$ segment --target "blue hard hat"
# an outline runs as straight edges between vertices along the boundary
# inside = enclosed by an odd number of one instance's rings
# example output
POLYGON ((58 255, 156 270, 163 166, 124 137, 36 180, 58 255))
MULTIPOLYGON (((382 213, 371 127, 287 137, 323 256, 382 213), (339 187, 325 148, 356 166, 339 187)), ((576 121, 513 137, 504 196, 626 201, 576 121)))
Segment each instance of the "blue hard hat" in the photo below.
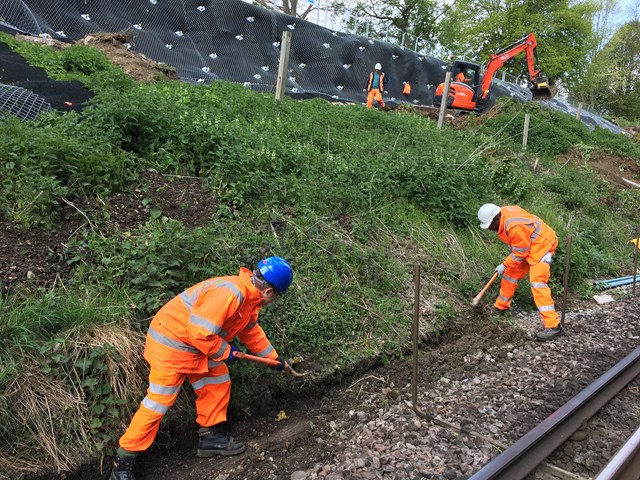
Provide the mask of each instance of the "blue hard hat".
POLYGON ((279 294, 284 294, 292 283, 293 277, 293 270, 289 263, 281 257, 274 256, 262 260, 258 262, 257 266, 265 280, 271 284, 277 290, 279 294))

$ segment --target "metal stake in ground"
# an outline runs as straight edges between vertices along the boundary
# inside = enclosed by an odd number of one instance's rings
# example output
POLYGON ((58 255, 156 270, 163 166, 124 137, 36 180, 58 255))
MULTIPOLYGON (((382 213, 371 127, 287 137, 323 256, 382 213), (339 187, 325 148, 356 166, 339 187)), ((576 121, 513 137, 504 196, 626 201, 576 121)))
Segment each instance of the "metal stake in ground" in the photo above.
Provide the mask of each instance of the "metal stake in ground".
POLYGON ((635 295, 636 285, 637 268, 638 254, 638 250, 640 247, 640 226, 638 226, 636 232, 636 236, 634 244, 634 260, 633 279, 632 294, 635 295))
POLYGON ((428 416, 417 407, 417 385, 418 363, 419 326, 420 302, 420 273, 421 269, 419 264, 414 265, 414 310, 412 328, 413 352, 412 390, 412 400, 414 412, 425 419, 428 416))
POLYGON ((561 320, 561 325, 564 326, 564 322, 567 305, 568 284, 569 278, 570 266, 571 244, 571 237, 572 236, 568 235, 566 241, 566 259, 564 276, 563 283, 563 302, 561 320))

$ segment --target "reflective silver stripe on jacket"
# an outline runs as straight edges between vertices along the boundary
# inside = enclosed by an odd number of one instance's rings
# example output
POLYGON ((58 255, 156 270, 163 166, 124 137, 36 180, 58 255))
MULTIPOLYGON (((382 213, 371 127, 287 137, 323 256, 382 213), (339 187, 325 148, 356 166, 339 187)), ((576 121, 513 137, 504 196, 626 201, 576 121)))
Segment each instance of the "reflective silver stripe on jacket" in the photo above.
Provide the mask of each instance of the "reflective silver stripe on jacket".
POLYGON ((547 283, 539 282, 534 282, 530 284, 531 288, 548 288, 548 284, 547 283))
POLYGON ((508 256, 513 259, 517 262, 521 262, 526 258, 524 257, 519 257, 512 253, 508 256))
POLYGON ((503 280, 517 285, 519 282, 519 280, 506 275, 503 275, 503 280))
POLYGON ((542 221, 538 220, 534 222, 535 227, 534 231, 531 235, 531 240, 533 240, 537 238, 539 236, 541 228, 541 222, 542 221))
POLYGON ((180 297, 187 309, 190 310, 200 294, 214 287, 220 287, 228 289, 237 299, 240 305, 243 303, 244 297, 240 289, 232 282, 221 279, 216 279, 206 282, 200 287, 195 289, 190 296, 186 290, 180 294, 180 297))
POLYGON ((272 345, 269 345, 269 346, 261 351, 256 353, 257 356, 264 357, 266 358, 270 353, 274 351, 274 349, 272 345))
POLYGON ((229 345, 224 339, 221 339, 221 345, 217 352, 212 356, 217 357, 219 357, 224 354, 226 350, 229 345))
POLYGON ((163 415, 167 412, 170 407, 159 403, 147 397, 145 397, 142 403, 143 406, 158 413, 163 415))
POLYGON ((216 361, 211 358, 209 358, 208 364, 208 368, 213 368, 221 365, 225 363, 226 362, 220 361, 216 361))
POLYGON ((513 247, 512 245, 511 250, 513 252, 518 252, 525 253, 529 251, 529 248, 513 247))
POLYGON ((162 395, 174 395, 178 394, 181 388, 181 385, 173 386, 162 386, 149 381, 149 391, 152 393, 162 395))
POLYGON ((189 322, 195 325, 202 327, 209 332, 213 334, 217 335, 221 337, 225 337, 229 333, 225 330, 222 327, 213 323, 207 319, 203 317, 194 314, 190 314, 189 318, 189 322))
POLYGON ((251 322, 247 324, 247 325, 244 329, 244 331, 249 331, 253 329, 257 324, 257 322, 251 322))
POLYGON ((172 339, 164 335, 150 327, 148 331, 148 334, 151 338, 159 343, 171 348, 189 353, 196 354, 202 353, 197 349, 181 341, 172 339))
POLYGON ((505 228, 504 226, 505 232, 513 222, 518 222, 521 224, 531 225, 534 226, 534 230, 531 235, 531 239, 533 240, 539 236, 541 228, 541 220, 536 217, 535 216, 535 220, 532 220, 519 217, 508 219, 505 223, 505 228))
POLYGON ((538 307, 538 309, 540 312, 549 311, 555 311, 555 305, 552 305, 548 306, 542 306, 538 307))
POLYGON ((206 377, 202 379, 192 383, 193 389, 198 390, 202 388, 207 385, 211 385, 216 384, 216 385, 230 382, 230 377, 228 373, 223 375, 214 377, 206 377))
POLYGON ((498 298, 504 302, 508 302, 512 299, 510 298, 508 298, 501 295, 498 295, 498 298))

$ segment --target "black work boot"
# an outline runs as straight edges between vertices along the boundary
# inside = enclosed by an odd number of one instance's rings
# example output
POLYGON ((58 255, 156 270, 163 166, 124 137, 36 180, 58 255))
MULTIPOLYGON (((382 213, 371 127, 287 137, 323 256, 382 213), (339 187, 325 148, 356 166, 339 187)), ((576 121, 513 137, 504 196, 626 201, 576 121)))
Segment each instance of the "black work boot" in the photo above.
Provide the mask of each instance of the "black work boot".
POLYGON ((566 334, 562 326, 558 325, 557 327, 553 328, 545 328, 542 332, 537 333, 536 338, 537 341, 547 341, 566 334))
POLYGON ((211 457, 215 455, 221 455, 230 456, 240 454, 246 450, 246 446, 242 442, 236 441, 227 433, 223 431, 221 427, 218 426, 199 428, 199 440, 197 452, 197 457, 211 457))
POLYGON ((135 457, 117 456, 115 458, 115 464, 112 470, 110 475, 109 480, 135 480, 135 476, 133 472, 133 469, 135 461, 135 457))

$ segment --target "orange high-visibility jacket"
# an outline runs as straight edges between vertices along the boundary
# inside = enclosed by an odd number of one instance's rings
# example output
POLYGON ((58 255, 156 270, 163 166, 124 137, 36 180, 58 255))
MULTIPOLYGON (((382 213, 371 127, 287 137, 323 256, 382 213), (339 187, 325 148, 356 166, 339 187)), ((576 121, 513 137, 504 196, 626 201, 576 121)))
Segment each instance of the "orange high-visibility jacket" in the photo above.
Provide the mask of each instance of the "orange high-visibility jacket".
POLYGON ((538 217, 529 213, 518 206, 503 206, 501 210, 501 215, 498 236, 502 241, 511 247, 511 252, 502 263, 507 267, 514 266, 525 260, 531 265, 539 263, 544 255, 548 252, 554 253, 558 243, 557 237, 553 229, 546 224, 538 217))
POLYGON ((403 92, 401 92, 405 95, 410 95, 411 91, 411 87, 409 82, 406 82, 404 85, 403 92))
MULTIPOLYGON (((379 90, 382 92, 384 91, 384 72, 380 72, 379 90)), ((369 92, 372 88, 372 85, 374 76, 374 72, 370 72, 369 82, 368 83, 367 89, 369 92)))
POLYGON ((228 356, 230 348, 229 342, 236 336, 253 353, 262 357, 277 358, 278 354, 257 322, 258 314, 262 307, 260 292, 251 282, 252 272, 245 268, 241 268, 238 275, 212 278, 199 283, 175 297, 160 309, 151 322, 147 335, 144 356, 150 365, 166 370, 184 373, 204 373, 208 371, 208 360, 220 361, 228 356))

